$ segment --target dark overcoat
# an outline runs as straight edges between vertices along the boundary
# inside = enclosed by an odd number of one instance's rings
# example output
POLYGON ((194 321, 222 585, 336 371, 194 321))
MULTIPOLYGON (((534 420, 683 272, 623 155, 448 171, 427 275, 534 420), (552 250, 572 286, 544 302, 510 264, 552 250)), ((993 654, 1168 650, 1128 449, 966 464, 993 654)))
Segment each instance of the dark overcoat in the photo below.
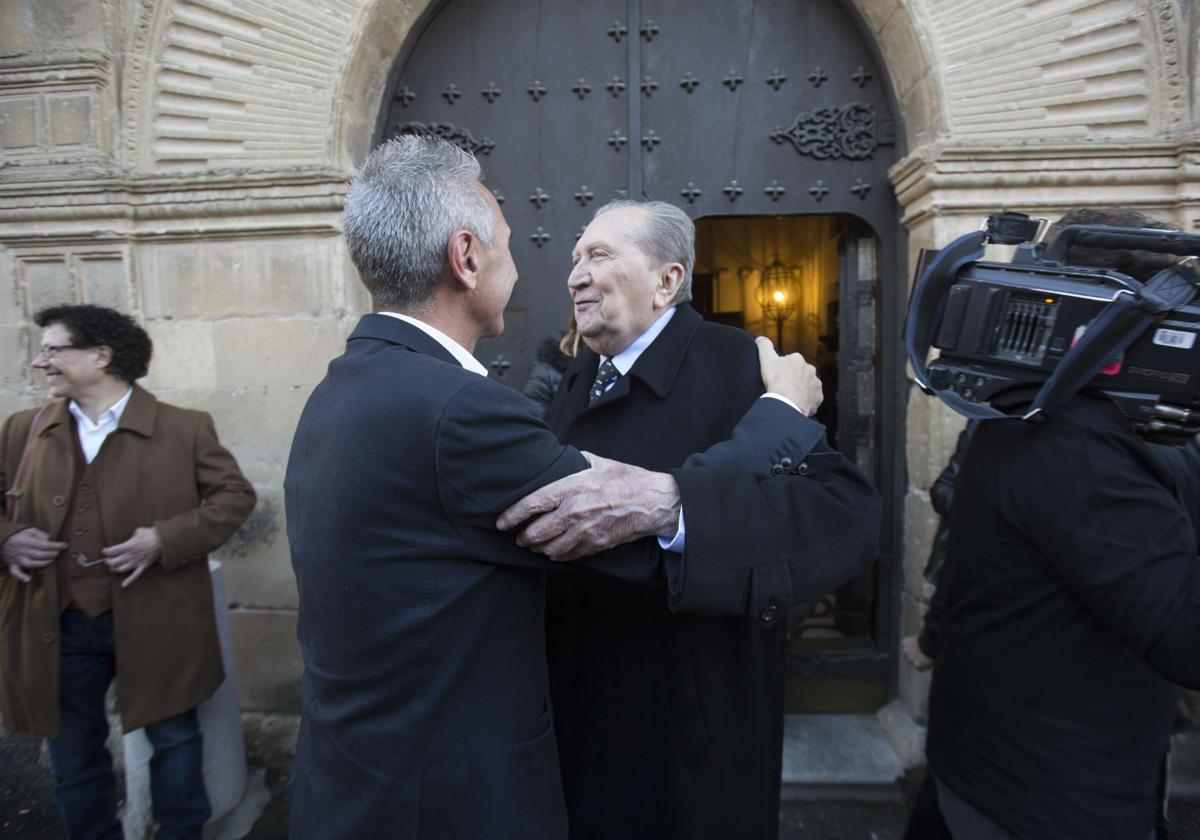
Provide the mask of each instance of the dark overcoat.
MULTIPOLYGON (((190 709, 212 694, 224 679, 207 556, 233 534, 254 508, 255 494, 231 455, 218 441, 211 417, 207 413, 164 404, 136 384, 117 428, 105 440, 96 463, 104 534, 110 545, 126 541, 137 527, 154 526, 162 545, 162 558, 126 589, 114 575, 112 592, 118 707, 126 732, 190 709)), ((5 727, 51 737, 58 732, 60 600, 54 564, 33 573, 31 583, 0 575, 0 705, 5 727)), ((60 540, 74 485, 77 444, 66 400, 56 403, 36 440, 20 522, 0 524, 0 543, 19 530, 33 526, 60 540)), ((0 487, 6 490, 18 467, 37 409, 12 414, 0 432, 0 487)))
MULTIPOLYGON (((517 548, 512 536, 495 531, 495 519, 508 505, 546 483, 587 466, 579 451, 557 443, 534 404, 515 391, 462 368, 444 348, 417 327, 380 313, 363 318, 302 411, 284 479, 288 533, 299 593, 299 637, 304 659, 301 724, 292 775, 290 836, 328 840, 343 838, 487 838, 491 840, 564 840, 567 831, 545 661, 544 598, 545 558, 517 548)), ((680 482, 684 500, 717 499, 732 477, 755 482, 737 463, 765 465, 772 453, 795 451, 786 428, 790 420, 766 408, 748 415, 739 440, 725 446, 680 482)), ((612 575, 645 582, 659 574, 660 554, 651 539, 583 562, 612 575)), ((737 539, 716 521, 700 518, 685 557, 706 569, 737 539)))
MULTIPOLYGON (((877 553, 879 502, 877 493, 856 469, 828 447, 818 423, 804 419, 806 439, 797 455, 778 454, 771 465, 778 477, 755 486, 731 479, 722 493, 684 505, 689 547, 694 527, 720 521, 730 532, 757 532, 773 546, 737 545, 705 566, 687 556, 675 572, 687 595, 664 597, 663 590, 569 571, 552 571, 548 588, 547 634, 551 682, 572 838, 768 840, 776 836, 780 790, 787 609, 817 597, 864 570, 877 553), (774 511, 771 524, 749 525, 774 511)), ((598 367, 598 355, 584 348, 567 372, 546 418, 559 439, 585 450, 659 471, 680 466, 690 455, 728 437, 741 416, 763 393, 756 347, 747 332, 704 321, 691 307, 684 304, 626 375, 590 407, 586 398, 598 367)), ((687 470, 676 473, 686 491, 687 470)))

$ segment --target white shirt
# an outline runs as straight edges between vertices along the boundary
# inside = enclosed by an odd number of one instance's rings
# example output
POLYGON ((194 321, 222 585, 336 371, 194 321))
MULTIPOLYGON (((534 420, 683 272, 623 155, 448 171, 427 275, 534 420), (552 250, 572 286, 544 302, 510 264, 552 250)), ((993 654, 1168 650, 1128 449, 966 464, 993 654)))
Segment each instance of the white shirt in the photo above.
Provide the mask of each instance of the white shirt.
POLYGON ((117 429, 122 415, 132 394, 132 386, 120 399, 100 415, 97 422, 93 423, 73 399, 68 404, 68 409, 75 419, 79 441, 87 463, 92 463, 108 435, 117 429))
POLYGON ((446 350, 467 370, 485 377, 489 374, 487 369, 467 350, 447 335, 436 328, 416 318, 396 312, 384 311, 377 314, 386 315, 401 320, 416 327, 431 337, 446 350))

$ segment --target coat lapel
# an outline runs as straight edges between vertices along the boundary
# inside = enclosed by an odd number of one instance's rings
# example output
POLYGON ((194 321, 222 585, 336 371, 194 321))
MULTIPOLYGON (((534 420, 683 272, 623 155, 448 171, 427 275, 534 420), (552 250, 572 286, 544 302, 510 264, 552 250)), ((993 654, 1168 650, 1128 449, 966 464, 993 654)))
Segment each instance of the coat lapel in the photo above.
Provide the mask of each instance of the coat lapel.
POLYGON ((602 409, 627 397, 631 391, 633 379, 638 379, 660 399, 669 393, 682 365, 691 342, 702 321, 701 317, 690 305, 682 304, 662 332, 641 354, 627 375, 621 377, 608 392, 589 405, 588 394, 599 365, 599 355, 583 346, 567 372, 567 395, 561 411, 562 418, 553 417, 552 428, 560 437, 575 420, 584 414, 602 409))

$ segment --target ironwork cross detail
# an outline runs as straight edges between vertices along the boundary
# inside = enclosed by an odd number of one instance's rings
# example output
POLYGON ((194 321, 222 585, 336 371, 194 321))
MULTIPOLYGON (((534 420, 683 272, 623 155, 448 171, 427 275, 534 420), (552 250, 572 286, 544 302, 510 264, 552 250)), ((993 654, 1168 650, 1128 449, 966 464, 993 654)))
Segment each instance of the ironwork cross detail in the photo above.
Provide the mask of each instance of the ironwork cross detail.
POLYGON ((406 84, 401 90, 396 93, 395 98, 401 102, 402 107, 406 108, 416 99, 416 94, 406 84))
POLYGON ((775 68, 771 76, 766 79, 766 82, 777 92, 786 81, 788 77, 782 75, 778 68, 775 68))
POLYGON ((822 179, 818 179, 814 185, 809 188, 808 192, 815 200, 819 202, 830 192, 829 188, 825 186, 822 179))
POLYGON ((585 185, 581 185, 579 189, 574 195, 575 200, 579 203, 581 207, 585 207, 595 197, 593 192, 585 185))
POLYGON ((502 205, 506 201, 506 197, 498 190, 493 190, 493 194, 498 204, 502 205))
POLYGON ((695 200, 702 195, 702 191, 694 185, 694 182, 689 181, 685 189, 681 190, 680 195, 685 198, 691 205, 695 200))
POLYGON ((651 42, 656 35, 660 33, 660 28, 651 20, 647 20, 645 24, 640 28, 640 32, 646 42, 651 42))
POLYGON ((723 188, 722 191, 731 202, 736 201, 739 196, 743 193, 743 188, 739 186, 736 179, 731 181, 730 184, 723 188))
POLYGON ((622 39, 628 32, 627 27, 619 21, 614 21, 607 33, 616 43, 620 43, 622 39))
POLYGON ((574 239, 577 241, 580 239, 586 228, 586 225, 581 225, 574 235, 574 239))
POLYGON ((739 85, 743 83, 744 79, 731 70, 729 74, 722 80, 722 84, 728 87, 731 92, 735 92, 739 85))
POLYGON ((648 98, 652 97, 653 92, 660 86, 650 76, 645 76, 640 86, 640 91, 648 98))
POLYGON ((661 138, 656 135, 655 131, 651 129, 640 139, 642 144, 648 152, 653 151, 653 148, 661 143, 661 138))
POLYGON ((700 81, 689 71, 679 84, 689 95, 700 83, 700 81))
POLYGON ((493 103, 501 94, 502 92, 500 88, 496 86, 494 82, 489 82, 488 86, 481 91, 481 94, 489 104, 493 103))
POLYGON ((856 184, 849 189, 854 194, 861 200, 865 200, 871 188, 870 184, 862 181, 861 178, 856 179, 856 184))
POLYGON ((463 95, 454 83, 449 83, 446 88, 442 93, 442 96, 447 100, 448 104, 453 105, 455 101, 463 95))
POLYGON ((550 234, 543 229, 540 225, 530 237, 530 240, 540 249, 551 238, 550 234))
POLYGON ((773 180, 771 184, 764 189, 764 193, 774 201, 776 201, 786 193, 786 188, 780 184, 778 180, 773 180))
POLYGON ((628 139, 616 128, 606 142, 616 151, 620 152, 625 144, 627 144, 628 139))
POLYGON ((820 67, 816 67, 807 77, 808 81, 816 88, 820 88, 821 84, 828 80, 828 76, 820 67))
POLYGON ((540 186, 535 189, 534 193, 529 196, 529 201, 534 204, 536 208, 540 210, 544 206, 550 201, 550 195, 546 193, 540 186))
POLYGON ((535 103, 537 102, 548 92, 546 87, 538 80, 535 80, 531 86, 527 91, 535 103))
POLYGON ((610 82, 606 85, 606 89, 611 93, 614 98, 617 98, 621 92, 625 91, 627 86, 623 79, 618 76, 614 76, 610 82))
POLYGON ((865 85, 872 77, 871 73, 860 65, 850 79, 853 81, 861 88, 865 87, 865 85))
POLYGON ((583 100, 592 91, 592 87, 586 83, 585 79, 581 78, 572 86, 571 91, 577 95, 579 99, 583 100))

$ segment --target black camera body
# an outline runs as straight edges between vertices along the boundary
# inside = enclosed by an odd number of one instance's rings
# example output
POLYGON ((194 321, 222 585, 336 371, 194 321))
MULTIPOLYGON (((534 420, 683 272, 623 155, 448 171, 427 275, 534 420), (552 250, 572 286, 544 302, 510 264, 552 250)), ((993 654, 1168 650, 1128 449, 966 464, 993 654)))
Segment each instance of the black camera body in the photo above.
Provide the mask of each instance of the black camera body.
POLYGON ((1069 390, 1099 392, 1112 399, 1137 432, 1148 438, 1177 444, 1200 428, 1200 299, 1196 295, 1200 275, 1185 266, 1174 266, 1145 284, 1115 270, 1066 265, 1062 259, 1072 241, 1093 248, 1122 248, 1184 256, 1200 254, 1200 237, 1174 231, 1096 226, 1067 227, 1049 247, 1032 243, 1039 224, 1022 214, 1005 213, 990 217, 987 232, 955 241, 959 258, 935 259, 918 280, 905 333, 919 385, 970 418, 988 419, 987 412, 1021 415, 1069 356, 1076 383, 1069 390), (1106 337, 1092 336, 1092 344, 1115 338, 1112 345, 1089 348, 1094 364, 1081 365, 1072 350, 1095 322, 1115 305, 1121 305, 1143 319, 1138 326, 1125 327, 1124 341, 1115 342, 1117 331, 1106 326, 1106 337), (1011 263, 975 259, 988 241, 1018 245, 1011 263), (922 370, 929 344, 941 354, 922 370), (1156 297, 1155 289, 1165 289, 1169 304, 1156 297))

